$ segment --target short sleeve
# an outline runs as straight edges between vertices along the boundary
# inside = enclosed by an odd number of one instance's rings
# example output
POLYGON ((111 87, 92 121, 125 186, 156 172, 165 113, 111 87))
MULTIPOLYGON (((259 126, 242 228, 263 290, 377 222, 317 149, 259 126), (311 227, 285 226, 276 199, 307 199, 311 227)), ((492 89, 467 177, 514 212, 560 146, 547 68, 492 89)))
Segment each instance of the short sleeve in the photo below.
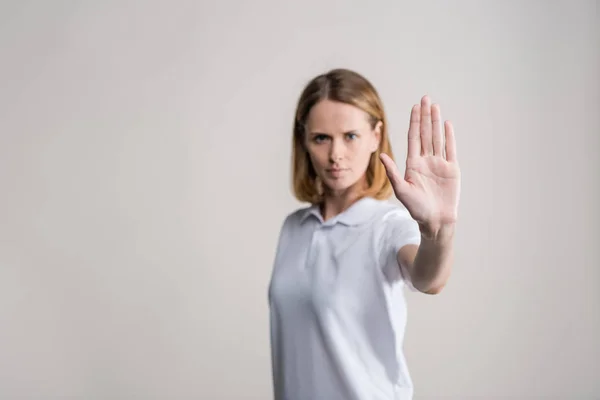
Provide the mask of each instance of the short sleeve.
POLYGON ((414 289, 410 281, 410 275, 398 263, 397 258, 397 254, 400 249, 406 245, 412 244, 419 245, 421 240, 421 235, 418 224, 410 215, 406 209, 400 208, 395 208, 384 215, 379 226, 378 243, 375 245, 378 250, 380 265, 387 279, 391 282, 403 281, 410 289, 414 289))
POLYGON ((274 264, 277 265, 281 254, 282 254, 289 241, 288 239, 291 222, 295 216, 295 212, 287 215, 284 219, 279 232, 276 243, 274 264))

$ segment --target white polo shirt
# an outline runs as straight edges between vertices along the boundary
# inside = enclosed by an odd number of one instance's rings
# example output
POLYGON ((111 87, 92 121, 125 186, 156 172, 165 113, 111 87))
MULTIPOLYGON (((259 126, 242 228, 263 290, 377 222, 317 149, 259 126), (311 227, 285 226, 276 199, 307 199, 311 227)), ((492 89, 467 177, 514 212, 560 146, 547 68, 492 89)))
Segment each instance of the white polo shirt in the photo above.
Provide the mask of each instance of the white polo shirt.
POLYGON ((300 209, 287 216, 281 230, 269 290, 273 380, 275 400, 411 400, 413 395, 413 387, 402 349, 406 320, 406 307, 403 288, 407 286, 414 291, 406 273, 401 271, 396 258, 399 249, 406 244, 420 244, 419 226, 401 206, 367 197, 360 200, 342 213, 324 223, 317 206, 300 209))

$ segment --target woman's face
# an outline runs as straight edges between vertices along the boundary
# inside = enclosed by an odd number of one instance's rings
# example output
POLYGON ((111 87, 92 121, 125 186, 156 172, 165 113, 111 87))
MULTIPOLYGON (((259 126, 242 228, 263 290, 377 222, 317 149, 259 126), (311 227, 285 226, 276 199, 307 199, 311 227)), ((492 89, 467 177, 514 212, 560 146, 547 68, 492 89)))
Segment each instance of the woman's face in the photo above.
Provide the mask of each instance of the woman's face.
POLYGON ((371 155, 379 148, 381 122, 373 129, 370 124, 368 114, 353 105, 329 100, 322 100, 313 107, 308 116, 306 127, 305 145, 316 173, 331 194, 338 195, 357 185, 362 185, 371 155))

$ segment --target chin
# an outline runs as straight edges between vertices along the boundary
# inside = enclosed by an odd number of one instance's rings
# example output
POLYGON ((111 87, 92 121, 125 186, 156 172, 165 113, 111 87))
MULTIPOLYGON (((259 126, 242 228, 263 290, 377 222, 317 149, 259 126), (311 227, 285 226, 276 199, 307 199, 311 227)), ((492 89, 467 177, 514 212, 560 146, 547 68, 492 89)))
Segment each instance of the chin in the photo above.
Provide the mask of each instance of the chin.
POLYGON ((356 182, 352 181, 348 179, 329 179, 325 181, 326 186, 331 190, 335 192, 343 192, 351 188, 356 182))

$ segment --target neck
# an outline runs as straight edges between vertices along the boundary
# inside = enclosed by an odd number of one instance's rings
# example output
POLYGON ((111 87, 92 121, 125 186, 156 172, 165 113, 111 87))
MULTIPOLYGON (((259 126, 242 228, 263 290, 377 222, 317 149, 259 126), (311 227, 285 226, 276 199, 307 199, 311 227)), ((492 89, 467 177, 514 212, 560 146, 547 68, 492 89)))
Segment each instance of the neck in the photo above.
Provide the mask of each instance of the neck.
POLYGON ((364 186, 364 182, 360 182, 342 191, 336 191, 326 190, 320 208, 323 220, 327 220, 341 213, 363 197, 361 188, 364 186))

